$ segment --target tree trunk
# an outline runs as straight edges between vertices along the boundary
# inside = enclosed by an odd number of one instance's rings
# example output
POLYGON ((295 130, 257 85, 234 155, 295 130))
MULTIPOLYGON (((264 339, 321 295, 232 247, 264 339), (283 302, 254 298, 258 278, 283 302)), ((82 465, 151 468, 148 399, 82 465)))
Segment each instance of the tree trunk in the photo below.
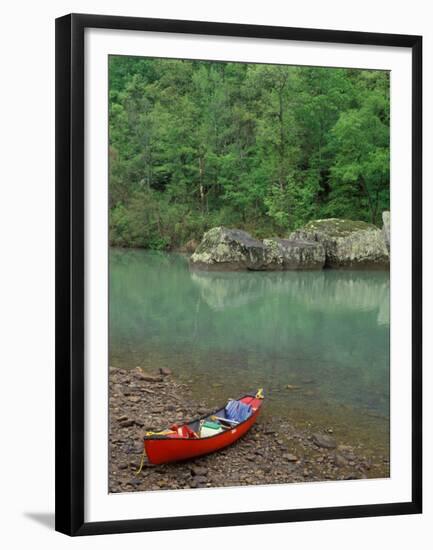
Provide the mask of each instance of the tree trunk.
POLYGON ((204 186, 203 182, 204 178, 204 168, 205 162, 204 160, 200 155, 199 160, 199 193, 200 197, 201 209, 202 213, 204 213, 204 200, 205 202, 204 186))
POLYGON ((372 198, 367 186, 363 178, 360 178, 360 183, 363 190, 367 198, 369 206, 371 221, 372 224, 375 224, 377 205, 375 209, 372 198))
POLYGON ((283 191, 285 182, 284 173, 284 167, 285 145, 284 127, 283 100, 283 86, 279 91, 279 112, 278 116, 280 128, 279 158, 279 182, 280 190, 283 191))

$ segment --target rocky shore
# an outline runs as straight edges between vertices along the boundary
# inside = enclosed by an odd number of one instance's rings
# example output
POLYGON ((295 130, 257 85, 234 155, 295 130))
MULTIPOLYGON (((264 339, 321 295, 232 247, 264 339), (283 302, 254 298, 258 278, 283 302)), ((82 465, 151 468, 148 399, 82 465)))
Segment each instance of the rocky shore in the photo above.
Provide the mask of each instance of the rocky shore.
POLYGON ((157 373, 147 373, 139 368, 129 370, 111 367, 109 377, 110 446, 109 489, 111 493, 168 489, 185 489, 315 481, 364 479, 390 476, 388 458, 367 452, 359 445, 349 445, 344 441, 337 441, 330 426, 316 426, 311 430, 301 429, 293 424, 290 419, 269 419, 264 412, 246 436, 231 446, 216 453, 185 462, 157 466, 150 464, 146 457, 141 473, 137 475, 143 451, 143 436, 146 430, 157 431, 173 424, 185 422, 212 411, 216 403, 195 402, 188 386, 177 381, 169 369, 162 369, 157 373))
POLYGON ((369 223, 335 218, 313 220, 284 238, 272 237, 262 241, 254 238, 247 232, 237 229, 231 229, 221 226, 212 228, 204 234, 202 240, 195 249, 190 259, 190 267, 201 270, 233 271, 246 270, 254 271, 319 270, 324 268, 373 269, 385 269, 389 267, 390 217, 388 212, 383 212, 383 229, 369 223))

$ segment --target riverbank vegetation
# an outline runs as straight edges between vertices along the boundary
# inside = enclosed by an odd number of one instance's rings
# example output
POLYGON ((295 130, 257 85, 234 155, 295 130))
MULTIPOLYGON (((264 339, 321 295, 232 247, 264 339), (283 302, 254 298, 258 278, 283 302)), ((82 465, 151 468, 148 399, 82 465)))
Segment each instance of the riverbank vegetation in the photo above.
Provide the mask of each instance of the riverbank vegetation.
POLYGON ((244 229, 259 238, 271 235, 283 236, 312 219, 338 217, 380 224, 381 211, 389 209, 389 73, 380 71, 175 60, 109 56, 109 133, 110 241, 112 245, 176 250, 192 239, 198 240, 211 226, 222 225, 244 229))

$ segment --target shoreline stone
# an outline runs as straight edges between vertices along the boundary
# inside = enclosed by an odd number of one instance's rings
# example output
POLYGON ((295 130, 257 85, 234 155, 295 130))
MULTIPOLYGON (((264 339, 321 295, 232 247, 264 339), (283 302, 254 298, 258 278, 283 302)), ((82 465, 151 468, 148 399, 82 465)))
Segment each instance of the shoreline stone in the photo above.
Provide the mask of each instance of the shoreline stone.
POLYGON ((220 226, 211 229, 205 233, 199 245, 190 258, 190 265, 195 268, 211 270, 263 270, 265 266, 265 248, 262 242, 252 237, 247 232, 236 229, 230 229, 220 226))
POLYGON ((325 264, 325 250, 322 244, 316 241, 298 240, 293 240, 277 238, 264 239, 263 243, 266 250, 266 270, 319 270, 323 268, 325 264))
MULTIPOLYGON (((221 403, 207 403, 193 399, 188 385, 180 382, 173 376, 166 376, 158 383, 136 377, 136 369, 110 369, 109 378, 110 391, 109 398, 110 421, 109 426, 109 489, 111 493, 139 491, 201 488, 333 480, 364 477, 375 478, 389 476, 389 462, 387 458, 376 455, 373 460, 365 456, 363 450, 345 444, 332 438, 335 443, 329 449, 316 445, 317 435, 325 439, 330 436, 305 428, 295 427, 285 419, 270 419, 262 413, 257 422, 245 436, 232 445, 215 453, 180 463, 151 465, 145 456, 142 472, 137 474, 143 450, 143 437, 146 431, 156 431, 167 428, 174 422, 186 422, 203 415, 198 411, 211 410, 221 403), (132 395, 141 399, 130 401, 132 395)), ((323 425, 320 430, 327 431, 323 425)))
POLYGON ((172 374, 172 370, 168 368, 164 367, 162 367, 159 369, 159 373, 164 376, 167 376, 172 374))
POLYGON ((390 251, 390 212, 385 210, 382 214, 383 227, 382 230, 384 239, 388 252, 390 251))
POLYGON ((337 446, 335 439, 327 435, 316 433, 312 435, 312 441, 319 447, 321 447, 327 449, 335 449, 337 446))
POLYGON ((375 226, 366 222, 333 218, 311 221, 303 227, 291 233, 289 239, 294 240, 304 240, 317 241, 324 246, 326 256, 325 267, 330 268, 366 268, 371 269, 389 267, 389 254, 382 230, 375 226))
POLYGON ((301 228, 291 233, 288 238, 272 237, 261 241, 252 237, 249 233, 238 229, 229 229, 221 226, 212 228, 204 234, 202 239, 189 259, 191 269, 211 271, 274 271, 297 270, 320 270, 324 268, 371 269, 389 269, 390 212, 383 212, 383 229, 366 222, 332 218, 311 221, 301 228))

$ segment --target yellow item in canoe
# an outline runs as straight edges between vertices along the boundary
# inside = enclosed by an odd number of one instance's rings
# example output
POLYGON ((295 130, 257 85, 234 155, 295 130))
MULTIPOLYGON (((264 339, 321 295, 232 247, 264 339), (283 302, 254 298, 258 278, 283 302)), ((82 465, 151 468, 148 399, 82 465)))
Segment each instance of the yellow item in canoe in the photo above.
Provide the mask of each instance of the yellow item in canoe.
POLYGON ((176 433, 175 431, 171 430, 162 430, 164 431, 157 432, 149 431, 145 432, 145 436, 162 435, 166 435, 174 433, 176 433))

